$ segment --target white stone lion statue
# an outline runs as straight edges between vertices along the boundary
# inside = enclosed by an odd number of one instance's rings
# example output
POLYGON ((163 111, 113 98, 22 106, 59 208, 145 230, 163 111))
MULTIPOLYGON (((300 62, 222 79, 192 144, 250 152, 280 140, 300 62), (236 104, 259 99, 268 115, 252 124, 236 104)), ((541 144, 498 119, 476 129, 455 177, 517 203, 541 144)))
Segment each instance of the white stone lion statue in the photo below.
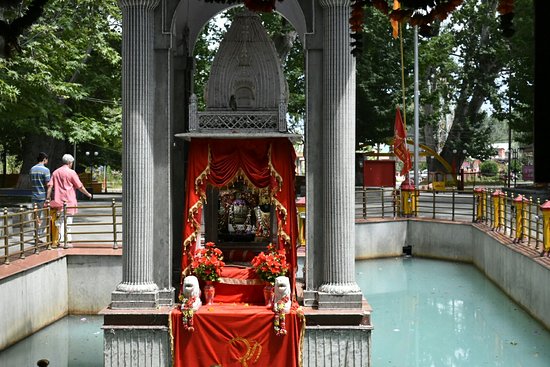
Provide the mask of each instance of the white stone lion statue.
POLYGON ((274 291, 274 311, 278 311, 279 304, 282 302, 283 309, 281 310, 285 313, 289 313, 291 308, 291 290, 289 278, 285 276, 280 276, 275 278, 274 291))
POLYGON ((199 309, 202 305, 201 298, 200 299, 201 291, 199 286, 199 282, 196 276, 191 275, 185 277, 183 283, 183 297, 189 300, 194 297, 194 301, 192 304, 192 309, 195 311, 199 309))

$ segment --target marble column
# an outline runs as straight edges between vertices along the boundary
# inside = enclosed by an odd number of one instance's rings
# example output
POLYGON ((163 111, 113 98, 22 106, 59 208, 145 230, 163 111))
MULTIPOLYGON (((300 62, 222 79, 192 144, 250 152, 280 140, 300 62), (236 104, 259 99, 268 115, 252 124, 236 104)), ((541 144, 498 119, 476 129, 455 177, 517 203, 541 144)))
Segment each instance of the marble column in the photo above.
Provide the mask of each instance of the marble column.
POLYGON ((318 290, 318 308, 360 308, 362 304, 362 294, 355 280, 355 242, 354 195, 355 175, 354 171, 355 149, 355 60, 351 53, 349 30, 350 0, 321 0, 320 4, 323 9, 324 32, 323 37, 323 117, 322 121, 323 137, 323 195, 324 213, 323 222, 325 233, 323 244, 324 248, 324 265, 323 280, 318 290))
POLYGON ((153 162, 154 148, 153 128, 154 124, 154 61, 153 57, 154 23, 154 9, 160 0, 120 0, 119 5, 123 14, 122 67, 122 96, 123 114, 122 118, 123 150, 122 164, 123 180, 123 258, 122 281, 112 294, 111 309, 138 308, 155 308, 158 304, 158 287, 153 280, 153 222, 154 168, 153 162))

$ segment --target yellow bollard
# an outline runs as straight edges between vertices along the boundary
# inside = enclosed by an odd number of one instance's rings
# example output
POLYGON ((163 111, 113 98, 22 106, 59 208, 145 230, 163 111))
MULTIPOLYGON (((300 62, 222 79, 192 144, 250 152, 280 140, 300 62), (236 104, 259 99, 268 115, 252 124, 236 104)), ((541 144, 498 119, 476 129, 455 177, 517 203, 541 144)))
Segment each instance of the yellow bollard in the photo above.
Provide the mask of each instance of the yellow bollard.
POLYGON ((527 226, 526 225, 525 205, 530 201, 521 195, 518 195, 513 201, 515 209, 515 223, 516 225, 515 238, 513 242, 517 243, 521 243, 525 234, 527 226))
POLYGON ((547 257, 550 257, 550 201, 544 201, 546 202, 539 206, 542 212, 543 220, 543 250, 540 256, 544 256, 546 254, 547 257))
POLYGON ((495 230, 499 230, 503 225, 504 224, 502 216, 503 211, 501 207, 502 202, 502 198, 504 195, 503 191, 497 190, 492 194, 493 204, 493 224, 492 229, 495 230))
POLYGON ((411 184, 405 183, 401 185, 401 205, 402 215, 408 217, 412 216, 416 211, 416 199, 415 186, 411 184))
POLYGON ((306 244, 306 239, 305 232, 306 222, 305 224, 306 218, 306 202, 305 197, 303 197, 296 200, 296 205, 298 217, 298 242, 300 246, 305 246, 306 244))
POLYGON ((485 219, 486 203, 487 199, 486 198, 486 190, 483 188, 479 187, 474 189, 474 193, 476 202, 476 222, 481 222, 485 219))
POLYGON ((56 222, 58 218, 58 210, 53 208, 50 208, 51 217, 50 226, 50 238, 51 246, 54 247, 58 247, 59 245, 59 229, 56 225, 56 222))

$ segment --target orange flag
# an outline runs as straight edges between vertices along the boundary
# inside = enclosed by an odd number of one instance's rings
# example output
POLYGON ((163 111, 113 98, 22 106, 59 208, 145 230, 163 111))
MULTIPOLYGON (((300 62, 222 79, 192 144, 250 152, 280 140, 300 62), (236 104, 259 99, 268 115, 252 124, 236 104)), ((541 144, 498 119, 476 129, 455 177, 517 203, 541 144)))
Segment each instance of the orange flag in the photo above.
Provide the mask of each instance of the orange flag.
MULTIPOLYGON (((393 30, 392 34, 394 39, 398 38, 399 34, 399 22, 392 19, 391 22, 392 30, 393 30)), ((393 9, 395 10, 400 8, 400 4, 398 0, 394 0, 393 9)))
POLYGON ((399 108, 397 106, 396 110, 396 114, 394 132, 394 153, 404 164, 403 168, 401 171, 401 175, 406 174, 412 167, 410 155, 406 142, 406 133, 404 125, 399 108))

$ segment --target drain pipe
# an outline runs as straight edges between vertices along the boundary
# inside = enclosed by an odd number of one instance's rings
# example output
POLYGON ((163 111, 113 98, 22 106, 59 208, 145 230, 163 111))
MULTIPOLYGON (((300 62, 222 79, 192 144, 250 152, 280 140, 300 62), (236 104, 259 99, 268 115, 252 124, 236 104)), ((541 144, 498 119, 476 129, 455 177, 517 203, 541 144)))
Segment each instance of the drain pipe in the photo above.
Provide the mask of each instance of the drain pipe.
POLYGON ((412 246, 407 244, 405 244, 402 248, 402 255, 407 258, 412 256, 412 246))

